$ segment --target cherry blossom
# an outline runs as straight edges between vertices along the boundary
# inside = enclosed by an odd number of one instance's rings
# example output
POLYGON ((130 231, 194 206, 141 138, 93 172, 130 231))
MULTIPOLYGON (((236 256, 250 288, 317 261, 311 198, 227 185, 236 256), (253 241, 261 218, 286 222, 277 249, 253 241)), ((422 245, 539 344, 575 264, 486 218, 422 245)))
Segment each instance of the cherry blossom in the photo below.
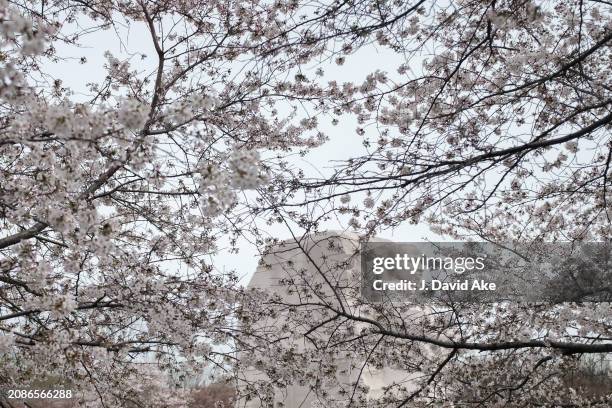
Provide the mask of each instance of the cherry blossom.
POLYGON ((359 297, 359 276, 346 277, 359 245, 379 233, 412 224, 426 224, 446 239, 524 242, 610 240, 610 74, 611 10, 605 1, 466 0, 449 2, 356 1, 346 2, 174 0, 154 1, 0 1, 0 382, 6 387, 30 387, 45 381, 72 388, 81 407, 185 406, 185 386, 210 366, 237 385, 238 397, 266 408, 295 383, 309 389, 322 407, 459 406, 609 406, 609 395, 588 395, 571 384, 566 373, 580 373, 589 357, 610 354, 610 304, 488 305, 445 305, 417 310, 410 304, 373 304, 359 297), (292 300, 261 290, 246 290, 238 281, 248 271, 228 271, 212 262, 220 247, 236 254, 243 239, 265 252, 280 245, 274 228, 283 228, 314 275, 290 258, 279 286, 292 300), (329 160, 333 169, 311 169, 298 159, 323 152, 329 140, 352 130, 350 160, 329 160), (69 73, 51 69, 63 61, 85 68, 96 59, 79 54, 90 48, 100 51, 102 76, 82 79, 82 90, 66 85, 69 73), (308 259, 310 240, 333 222, 356 233, 322 240, 329 254, 319 266, 308 259), (392 56, 370 71, 359 64, 360 52, 392 56), (387 370, 395 374, 375 390, 368 374, 387 370), (120 52, 106 52, 93 33, 118 42, 120 52), (245 382, 244 372, 254 367, 265 375, 245 382), (132 49, 131 35, 147 41, 147 49, 132 49), (338 379, 350 372, 349 384, 338 379))

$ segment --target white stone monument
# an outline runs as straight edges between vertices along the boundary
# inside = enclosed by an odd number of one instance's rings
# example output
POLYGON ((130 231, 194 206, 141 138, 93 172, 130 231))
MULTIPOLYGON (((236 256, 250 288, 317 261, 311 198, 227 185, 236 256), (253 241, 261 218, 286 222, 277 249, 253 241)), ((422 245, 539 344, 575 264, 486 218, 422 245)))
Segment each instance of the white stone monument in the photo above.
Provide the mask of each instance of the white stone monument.
MULTIPOLYGON (((250 288, 256 288, 281 295, 286 302, 298 302, 298 293, 288 294, 285 285, 279 283, 285 279, 307 279, 314 288, 318 283, 326 295, 333 296, 332 287, 342 287, 351 282, 359 282, 360 267, 359 248, 359 237, 353 233, 333 232, 321 233, 298 240, 287 240, 268 250, 262 259, 248 286, 250 288)), ((311 408, 316 399, 314 393, 304 386, 293 385, 277 391, 272 405, 255 398, 250 401, 238 401, 236 408, 257 408, 265 406, 275 406, 279 403, 288 408, 311 408)), ((374 397, 380 394, 383 386, 395 381, 406 381, 412 378, 408 373, 390 368, 375 371, 369 367, 360 374, 360 380, 371 389, 368 394, 374 397)), ((265 374, 251 367, 246 372, 242 373, 244 381, 261 380, 266 378, 265 374)), ((280 327, 284 323, 281 315, 274 320, 270 319, 257 323, 263 327, 280 327)), ((342 383, 349 384, 359 375, 356 369, 352 372, 348 369, 345 376, 337 379, 342 383)), ((305 339, 298 344, 294 344, 297 350, 303 351, 305 347, 311 347, 305 339)), ((249 355, 238 356, 242 361, 248 361, 249 355)), ((312 321, 317 323, 317 315, 312 315, 312 321)), ((344 367, 350 367, 348 360, 344 367)))

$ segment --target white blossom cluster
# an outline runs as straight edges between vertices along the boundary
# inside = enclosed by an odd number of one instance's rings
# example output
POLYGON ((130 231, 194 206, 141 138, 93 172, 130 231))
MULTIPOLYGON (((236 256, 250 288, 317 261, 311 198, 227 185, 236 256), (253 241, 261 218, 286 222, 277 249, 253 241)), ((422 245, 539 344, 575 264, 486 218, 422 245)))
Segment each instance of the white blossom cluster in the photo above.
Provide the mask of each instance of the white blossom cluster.
POLYGON ((126 128, 132 130, 141 129, 147 121, 149 113, 150 107, 146 104, 134 99, 127 99, 122 101, 117 112, 117 120, 126 128))
POLYGON ((45 37, 53 31, 49 26, 40 22, 35 25, 32 20, 27 18, 10 6, 6 0, 0 0, 0 51, 4 55, 0 64, 0 97, 5 97, 14 98, 24 93, 23 84, 23 74, 15 65, 18 59, 24 56, 32 56, 40 53, 44 50, 45 42, 45 37))
POLYGON ((226 171, 221 170, 216 164, 208 163, 200 168, 201 179, 198 191, 203 197, 201 204, 202 209, 205 215, 211 217, 215 217, 235 203, 236 199, 236 194, 231 188, 229 178, 226 171))
POLYGON ((235 204, 237 199, 236 190, 245 190, 254 189, 265 183, 267 179, 261 169, 261 165, 259 153, 255 150, 247 150, 236 148, 230 152, 227 162, 229 168, 221 168, 219 164, 207 163, 201 166, 199 173, 201 177, 198 191, 203 197, 201 201, 201 205, 204 212, 207 216, 214 217, 235 204))
POLYGON ((33 21, 13 9, 6 0, 0 1, 0 47, 10 46, 14 43, 18 43, 20 47, 19 50, 23 55, 34 55, 42 52, 45 45, 45 36, 49 34, 50 28, 40 22, 35 25, 33 21))
POLYGON ((11 348, 14 344, 14 339, 15 341, 14 335, 10 333, 6 334, 2 333, 1 335, 0 333, 0 352, 3 353, 7 353, 11 351, 11 348))
POLYGON ((256 150, 234 149, 229 159, 229 164, 231 172, 231 182, 234 187, 245 190, 254 189, 266 182, 266 177, 261 170, 261 163, 259 154, 256 150))
POLYGON ((170 105, 165 113, 167 121, 176 125, 184 125, 196 119, 204 117, 219 104, 218 98, 207 94, 203 94, 198 92, 189 96, 183 100, 177 101, 177 103, 170 105))

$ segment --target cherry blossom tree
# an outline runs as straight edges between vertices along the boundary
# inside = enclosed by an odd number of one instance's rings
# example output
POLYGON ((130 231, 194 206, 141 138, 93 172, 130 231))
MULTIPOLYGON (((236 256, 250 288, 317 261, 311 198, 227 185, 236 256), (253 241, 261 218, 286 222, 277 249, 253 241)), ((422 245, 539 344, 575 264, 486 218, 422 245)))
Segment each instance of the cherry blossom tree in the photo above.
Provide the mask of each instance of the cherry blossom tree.
POLYGON ((317 146, 323 139, 308 122, 295 121, 295 113, 279 113, 276 102, 300 94, 300 82, 276 78, 291 69, 291 59, 282 55, 297 53, 282 31, 295 27, 296 4, 212 1, 56 1, 0 2, 2 54, 0 91, 2 131, 0 137, 0 314, 1 384, 12 388, 35 387, 41 383, 70 388, 83 406, 167 406, 184 404, 181 392, 163 385, 197 374, 208 364, 224 366, 228 357, 214 346, 229 343, 238 288, 234 274, 215 271, 208 257, 215 252, 218 239, 239 227, 232 211, 242 193, 268 183, 268 168, 258 152, 317 146), (81 98, 46 68, 68 57, 59 50, 80 50, 92 32, 128 26, 148 36, 154 55, 134 54, 117 56, 106 52, 106 76, 101 82, 89 81, 87 98, 81 98), (151 72, 142 68, 151 57, 154 61, 151 72))
MULTIPOLYGON (((311 235, 338 217, 365 242, 381 231, 407 224, 428 223, 437 234, 453 239, 521 243, 599 241, 610 241, 610 131, 612 123, 609 62, 612 55, 612 15, 608 2, 457 1, 453 2, 422 2, 403 20, 392 2, 375 2, 371 10, 382 3, 383 24, 360 33, 361 45, 371 41, 400 55, 396 70, 370 72, 362 83, 329 83, 324 94, 335 124, 353 115, 358 123, 354 137, 364 145, 365 153, 340 163, 330 176, 305 178, 297 167, 276 186, 271 197, 262 197, 258 209, 290 227, 296 223, 311 235)), ((287 262, 286 296, 272 296, 260 303, 284 316, 282 332, 268 330, 268 343, 252 342, 253 350, 262 349, 262 356, 278 356, 274 364, 282 366, 292 362, 295 369, 281 371, 256 360, 265 376, 259 390, 304 384, 323 406, 509 406, 609 406, 611 394, 584 394, 566 378, 594 354, 611 355, 610 303, 563 304, 441 305, 415 309, 413 304, 372 304, 360 298, 358 282, 325 279, 346 266, 309 258, 317 236, 296 234, 294 246, 302 248, 315 277, 287 262), (370 370, 395 369, 410 375, 396 375, 375 398, 364 380, 370 370), (297 351, 293 344, 309 343, 307 350, 297 351), (352 380, 341 382, 337 378, 348 375, 352 380)), ((356 49, 347 44, 334 58, 338 64, 349 64, 356 49)), ((250 383, 244 394, 266 401, 250 383)), ((261 323, 247 319, 248 332, 256 332, 261 323)), ((341 235, 320 246, 340 247, 341 235)), ((261 320, 271 315, 261 310, 261 320)))
POLYGON ((438 233, 458 239, 503 240, 609 240, 610 88, 611 5, 604 1, 366 1, 64 0, 0 1, 0 340, 0 381, 12 387, 34 387, 47 382, 73 389, 81 406, 182 406, 187 398, 176 384, 211 364, 231 375, 243 368, 235 353, 245 354, 268 376, 240 390, 241 396, 271 407, 275 391, 297 382, 313 390, 321 406, 427 406, 435 403, 480 406, 605 405, 605 396, 596 401, 569 387, 563 373, 577 367, 583 355, 611 353, 610 304, 541 306, 507 305, 495 310, 469 305, 415 312, 409 305, 369 304, 358 296, 356 285, 333 284, 328 266, 313 263, 322 283, 300 273, 285 282, 288 290, 302 295, 296 303, 239 288, 237 275, 216 270, 210 259, 224 237, 250 236, 259 247, 269 243, 261 225, 280 223, 300 235, 325 228, 330 219, 339 219, 367 239, 379 231, 406 223, 427 222, 438 233), (105 54, 105 79, 89 81, 87 97, 79 96, 47 68, 88 44, 91 32, 122 32, 122 26, 146 35, 152 53, 105 54), (335 124, 356 119, 355 141, 366 152, 339 165, 331 175, 313 180, 290 157, 325 145, 322 120, 335 124), (348 65, 355 53, 375 46, 397 55, 398 65, 364 73, 364 82, 343 81, 324 72, 329 64, 348 65), (370 366, 419 375, 414 386, 391 380, 378 397, 368 394, 362 375, 370 366), (282 312, 285 324, 266 328, 257 323, 282 312), (350 385, 336 383, 341 369, 356 373, 350 385), (313 347, 298 351, 295 342, 310 342, 313 347))

